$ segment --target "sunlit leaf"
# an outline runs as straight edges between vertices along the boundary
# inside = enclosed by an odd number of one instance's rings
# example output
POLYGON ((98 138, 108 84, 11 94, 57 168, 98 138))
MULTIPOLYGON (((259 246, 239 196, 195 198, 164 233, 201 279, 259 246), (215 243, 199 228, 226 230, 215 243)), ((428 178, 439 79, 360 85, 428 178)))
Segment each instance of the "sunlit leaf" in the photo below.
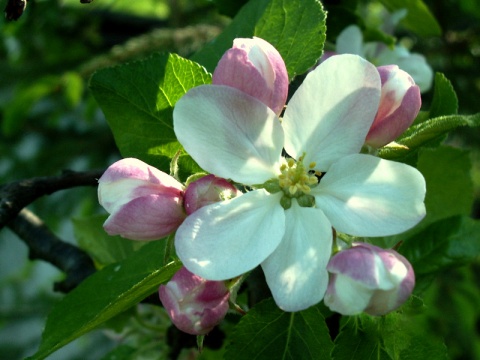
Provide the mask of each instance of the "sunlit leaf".
POLYGON ((291 1, 281 0, 252 0, 240 10, 231 23, 222 34, 191 58, 206 67, 209 71, 213 72, 219 60, 225 51, 231 47, 234 39, 238 37, 249 38, 253 36, 261 37, 275 46, 284 59, 290 78, 305 72, 316 63, 322 54, 326 30, 325 21, 326 15, 320 2, 316 0, 295 0, 291 1))
MULTIPOLYGON (((102 69, 93 75, 90 82, 90 87, 94 96, 104 113, 114 135, 116 143, 123 157, 134 157, 146 162, 168 173, 171 159, 182 148, 175 136, 173 129, 173 108, 177 100, 191 88, 211 81, 211 77, 204 68, 193 62, 172 54, 156 54, 144 60, 130 63, 112 68, 102 69)), ((194 166, 193 160, 184 162, 192 167, 185 171, 191 173, 199 170, 194 166)))

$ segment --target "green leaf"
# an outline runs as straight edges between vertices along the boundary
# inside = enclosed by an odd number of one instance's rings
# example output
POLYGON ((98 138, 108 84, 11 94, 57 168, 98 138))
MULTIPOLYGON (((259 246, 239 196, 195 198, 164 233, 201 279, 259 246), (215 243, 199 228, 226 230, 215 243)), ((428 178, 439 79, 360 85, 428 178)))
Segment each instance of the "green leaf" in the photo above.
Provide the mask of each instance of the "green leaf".
POLYGON ((82 99, 84 88, 84 81, 82 77, 78 73, 74 72, 67 72, 62 75, 60 79, 63 90, 65 100, 67 104, 71 107, 77 106, 82 99))
POLYGON ((303 311, 294 313, 287 313, 280 310, 271 298, 260 303, 253 308, 243 317, 235 328, 231 341, 226 350, 225 359, 233 360, 258 359, 329 359, 332 345, 328 330, 318 305, 303 311))
MULTIPOLYGON (((182 149, 175 136, 173 129, 173 108, 177 100, 181 97, 192 87, 211 82, 211 77, 204 68, 197 64, 173 54, 156 54, 147 59, 112 68, 104 69, 99 71, 93 75, 90 81, 90 87, 95 98, 101 107, 112 130, 117 145, 123 157, 134 157, 146 162, 168 173, 171 158, 182 149)), ((187 173, 197 172, 199 168, 191 161, 185 161, 192 168, 184 169, 187 173)))
POLYGON ((418 170, 422 173, 425 179, 427 188, 425 203, 427 214, 425 218, 422 222, 422 226, 425 226, 436 221, 456 215, 467 215, 471 213, 473 202, 473 184, 470 176, 471 166, 471 161, 469 151, 450 147, 443 146, 435 149, 422 149, 419 154, 417 165, 418 170))
POLYGON ((428 117, 433 118, 445 115, 450 115, 457 114, 458 110, 458 99, 454 89, 450 81, 441 73, 435 73, 434 90, 434 94, 428 117))
POLYGON ((437 21, 423 1, 419 0, 379 0, 390 12, 392 12, 403 9, 407 9, 407 13, 406 17, 400 23, 410 30, 421 36, 437 36, 441 35, 442 31, 437 21))
POLYGON ((463 265, 472 261, 480 255, 480 221, 472 219, 466 216, 455 216, 432 224, 417 234, 407 239, 402 245, 399 250, 411 263, 414 268, 417 277, 433 274, 452 267, 463 265))
POLYGON ((379 150, 379 156, 386 159, 399 160, 407 157, 416 153, 421 146, 437 146, 445 137, 449 132, 459 127, 466 126, 473 127, 480 126, 480 113, 472 115, 456 115, 442 116, 426 120, 410 127, 396 142, 404 146, 404 148, 400 147, 385 147, 379 150))
POLYGON ((103 224, 108 216, 105 215, 97 215, 86 218, 76 218, 72 219, 75 237, 79 246, 90 254, 98 265, 103 266, 124 260, 140 247, 147 243, 145 242, 128 240, 119 236, 111 236, 107 234, 103 228, 103 224))
POLYGON ((162 262, 164 241, 157 241, 146 245, 124 261, 116 264, 112 264, 92 275, 66 296, 54 307, 47 320, 38 352, 29 359, 33 360, 42 359, 82 335, 96 328, 103 323, 118 314, 128 309, 142 300, 149 295, 157 291, 159 285, 169 280, 174 273, 181 267, 181 263, 170 263, 163 266, 162 262))
POLYGON ((349 318, 341 330, 335 341, 335 345, 332 352, 332 360, 342 360, 346 359, 353 360, 391 360, 387 353, 383 349, 376 325, 375 319, 365 315, 364 320, 360 328, 354 318, 349 318))
POLYGON ((420 308, 423 303, 416 297, 412 297, 399 310, 380 317, 374 317, 364 314, 347 318, 343 325, 339 334, 335 340, 335 345, 332 354, 334 360, 375 360, 434 359, 438 360, 447 358, 446 348, 442 341, 431 332, 422 331, 427 327, 424 311, 425 307, 420 308))
POLYGON ((206 46, 191 58, 203 65, 212 73, 219 60, 225 51, 232 47, 233 40, 240 37, 249 38, 256 36, 264 39, 272 44, 280 53, 285 61, 290 78, 303 73, 316 64, 322 53, 325 40, 326 24, 326 15, 320 2, 316 0, 251 0, 238 13, 232 22, 216 40, 206 46))

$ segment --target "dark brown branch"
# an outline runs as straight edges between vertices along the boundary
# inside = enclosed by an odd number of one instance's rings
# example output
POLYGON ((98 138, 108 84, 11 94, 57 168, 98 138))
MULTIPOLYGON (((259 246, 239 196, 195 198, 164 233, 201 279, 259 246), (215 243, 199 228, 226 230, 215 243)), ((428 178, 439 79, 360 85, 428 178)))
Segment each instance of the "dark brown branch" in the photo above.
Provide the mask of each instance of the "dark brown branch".
POLYGON ((40 197, 51 194, 57 191, 79 186, 97 186, 97 180, 102 175, 103 170, 84 172, 76 172, 68 170, 57 176, 45 177, 38 177, 5 184, 0 187, 0 229, 4 227, 8 223, 13 220, 22 209, 40 197))
POLYGON ((65 242, 61 240, 47 228, 40 218, 27 209, 23 209, 8 225, 27 245, 29 249, 29 257, 31 260, 40 259, 48 262, 55 266, 66 274, 65 280, 55 283, 54 288, 55 291, 68 292, 78 285, 87 277, 96 271, 94 264, 90 257, 82 250, 71 244, 65 242))

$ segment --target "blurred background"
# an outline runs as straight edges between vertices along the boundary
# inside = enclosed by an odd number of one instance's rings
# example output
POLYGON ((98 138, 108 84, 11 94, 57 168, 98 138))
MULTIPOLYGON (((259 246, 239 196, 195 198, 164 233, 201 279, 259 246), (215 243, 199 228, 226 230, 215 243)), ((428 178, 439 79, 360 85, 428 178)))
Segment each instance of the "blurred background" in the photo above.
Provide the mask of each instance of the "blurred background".
MULTIPOLYGON (((154 52, 170 51, 188 57, 222 30, 245 1, 169 0, 97 0, 83 4, 76 0, 29 0, 22 16, 16 22, 0 18, 0 184, 33 177, 58 175, 64 169, 80 171, 103 169, 121 157, 101 111, 88 90, 88 79, 95 70, 145 57, 154 52)), ((21 359, 35 352, 40 342, 42 329, 49 311, 63 295, 53 291, 53 283, 62 279, 63 274, 50 264, 40 261, 30 261, 28 247, 12 232, 6 227, 0 231, 0 359, 21 359)), ((466 114, 480 113, 480 3, 475 0, 425 1, 443 30, 442 36, 421 38, 399 27, 395 35, 400 39, 407 39, 412 51, 423 54, 434 70, 445 74, 452 83, 459 97, 459 113, 466 114)), ((472 265, 451 270, 433 284, 425 296, 436 305, 430 316, 429 328, 445 338, 452 359, 480 359, 480 261, 472 265)), ((39 216, 56 235, 65 241, 75 243, 76 235, 71 219, 104 213, 98 205, 95 188, 81 187, 58 192, 35 201, 29 208, 39 216)), ((107 332, 99 330, 76 341, 53 355, 48 359, 100 359, 118 344, 118 338, 107 332)), ((480 130, 468 128, 455 131, 447 140, 452 146, 472 149, 473 175, 476 204, 472 210, 472 217, 480 218, 480 130)), ((324 1, 326 9, 355 4, 375 13, 382 6, 374 1, 324 1)), ((327 39, 335 38, 338 27, 332 24, 327 27, 327 39)), ((422 96, 427 106, 432 95, 432 91, 422 96)), ((1 0, 2 8, 7 5, 7 0, 1 0)))

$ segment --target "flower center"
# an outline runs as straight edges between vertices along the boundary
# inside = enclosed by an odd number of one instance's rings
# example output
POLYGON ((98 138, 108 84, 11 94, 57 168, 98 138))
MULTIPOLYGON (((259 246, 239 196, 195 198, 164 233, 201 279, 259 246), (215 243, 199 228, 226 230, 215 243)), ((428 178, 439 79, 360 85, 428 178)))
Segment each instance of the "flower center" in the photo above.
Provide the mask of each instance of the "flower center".
POLYGON ((274 192, 282 191, 284 195, 281 200, 281 204, 284 209, 287 209, 291 207, 291 201, 295 198, 300 206, 305 207, 312 207, 315 203, 314 197, 310 194, 311 188, 318 184, 318 179, 314 170, 316 164, 313 162, 306 166, 303 162, 305 155, 304 153, 296 162, 293 158, 284 159, 284 163, 280 167, 280 174, 277 179, 270 180, 268 186, 265 186, 267 191, 274 192))

